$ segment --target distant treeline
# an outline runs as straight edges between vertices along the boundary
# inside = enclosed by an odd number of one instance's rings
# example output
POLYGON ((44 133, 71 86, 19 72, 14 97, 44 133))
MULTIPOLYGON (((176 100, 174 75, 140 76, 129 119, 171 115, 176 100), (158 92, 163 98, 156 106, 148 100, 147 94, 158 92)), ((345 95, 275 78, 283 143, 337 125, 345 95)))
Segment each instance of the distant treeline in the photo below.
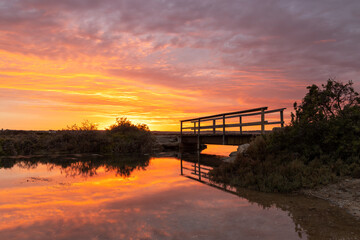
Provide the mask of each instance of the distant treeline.
POLYGON ((20 131, 4 130, 0 131, 0 156, 6 156, 29 155, 38 154, 61 153, 143 153, 152 151, 154 144, 154 139, 146 124, 134 124, 126 118, 117 118, 115 123, 104 131, 97 130, 97 125, 87 121, 83 122, 81 126, 74 125, 58 131, 20 131))
POLYGON ((292 122, 284 128, 256 138, 252 141, 247 151, 243 154, 239 154, 235 162, 230 164, 225 163, 210 173, 211 180, 236 186, 249 188, 267 192, 288 192, 303 188, 312 188, 316 186, 335 182, 343 177, 349 177, 360 178, 360 96, 352 87, 352 81, 345 84, 330 79, 322 88, 314 85, 308 87, 308 92, 300 105, 294 104, 295 113, 292 113, 292 122))

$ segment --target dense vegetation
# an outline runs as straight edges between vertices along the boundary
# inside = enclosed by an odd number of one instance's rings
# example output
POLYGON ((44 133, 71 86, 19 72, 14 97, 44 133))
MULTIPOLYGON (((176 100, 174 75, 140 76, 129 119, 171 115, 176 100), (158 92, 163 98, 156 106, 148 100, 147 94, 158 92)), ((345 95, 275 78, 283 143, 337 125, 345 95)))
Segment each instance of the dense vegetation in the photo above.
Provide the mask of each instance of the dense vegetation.
POLYGON ((292 113, 292 119, 290 124, 284 128, 255 138, 246 152, 239 155, 234 163, 229 164, 225 163, 210 173, 213 181, 268 192, 288 192, 303 188, 312 188, 319 185, 331 183, 345 176, 351 176, 355 178, 360 178, 360 101, 359 94, 354 91, 351 81, 345 84, 330 79, 322 88, 314 85, 308 87, 308 92, 300 105, 294 104, 295 113, 292 113))
POLYGON ((142 153, 151 151, 154 143, 151 133, 146 125, 142 124, 135 125, 125 118, 117 118, 114 124, 104 131, 97 130, 97 125, 93 124, 88 121, 83 122, 81 126, 75 125, 59 131, 18 131, 4 130, 0 131, 0 156, 30 155, 35 154, 64 153, 142 153))

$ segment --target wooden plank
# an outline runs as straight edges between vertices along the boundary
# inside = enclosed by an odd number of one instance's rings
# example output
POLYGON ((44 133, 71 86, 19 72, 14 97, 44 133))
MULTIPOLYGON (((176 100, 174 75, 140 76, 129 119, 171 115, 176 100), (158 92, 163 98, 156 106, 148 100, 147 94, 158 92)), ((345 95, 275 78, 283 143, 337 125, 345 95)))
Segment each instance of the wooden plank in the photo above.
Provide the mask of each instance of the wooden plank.
POLYGON ((281 108, 277 109, 269 110, 265 111, 266 114, 270 113, 279 112, 284 110, 287 108, 281 108))
POLYGON ((269 122, 265 125, 267 125, 280 124, 284 122, 278 121, 275 122, 269 122))

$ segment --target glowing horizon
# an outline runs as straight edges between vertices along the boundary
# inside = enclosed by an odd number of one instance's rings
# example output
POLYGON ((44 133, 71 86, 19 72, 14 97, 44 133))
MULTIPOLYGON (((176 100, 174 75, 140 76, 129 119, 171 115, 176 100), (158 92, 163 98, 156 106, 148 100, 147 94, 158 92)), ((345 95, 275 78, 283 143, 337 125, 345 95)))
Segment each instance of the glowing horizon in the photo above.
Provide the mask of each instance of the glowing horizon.
POLYGON ((99 124, 99 128, 103 129, 115 122, 116 117, 126 117, 134 123, 145 123, 153 130, 179 130, 179 120, 208 115, 265 106, 272 108, 286 107, 285 118, 288 122, 293 102, 302 100, 308 85, 324 83, 330 76, 342 81, 354 80, 355 89, 359 90, 360 55, 358 56, 360 35, 354 22, 358 17, 354 9, 360 9, 359 3, 355 1, 348 5, 321 1, 314 3, 281 0, 265 3, 258 1, 181 1, 89 1, 79 1, 25 0, 0 3, 0 129, 47 130, 52 129, 56 130, 86 120, 99 124))

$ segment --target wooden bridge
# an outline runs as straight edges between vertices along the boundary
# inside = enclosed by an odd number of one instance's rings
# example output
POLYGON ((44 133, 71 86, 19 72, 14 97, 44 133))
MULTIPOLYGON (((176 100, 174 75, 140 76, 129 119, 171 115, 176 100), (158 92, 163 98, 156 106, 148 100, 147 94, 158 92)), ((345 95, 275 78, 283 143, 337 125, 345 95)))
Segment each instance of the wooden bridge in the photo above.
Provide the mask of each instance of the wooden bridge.
POLYGON ((197 148, 200 149, 200 144, 240 145, 249 142, 254 135, 264 134, 273 130, 273 128, 269 129, 269 125, 273 126, 284 127, 284 120, 283 113, 285 108, 276 109, 272 110, 268 110, 268 106, 240 111, 231 112, 208 116, 191 119, 181 120, 180 123, 180 145, 192 145, 197 144, 197 148), (260 117, 260 120, 255 118, 260 117))

